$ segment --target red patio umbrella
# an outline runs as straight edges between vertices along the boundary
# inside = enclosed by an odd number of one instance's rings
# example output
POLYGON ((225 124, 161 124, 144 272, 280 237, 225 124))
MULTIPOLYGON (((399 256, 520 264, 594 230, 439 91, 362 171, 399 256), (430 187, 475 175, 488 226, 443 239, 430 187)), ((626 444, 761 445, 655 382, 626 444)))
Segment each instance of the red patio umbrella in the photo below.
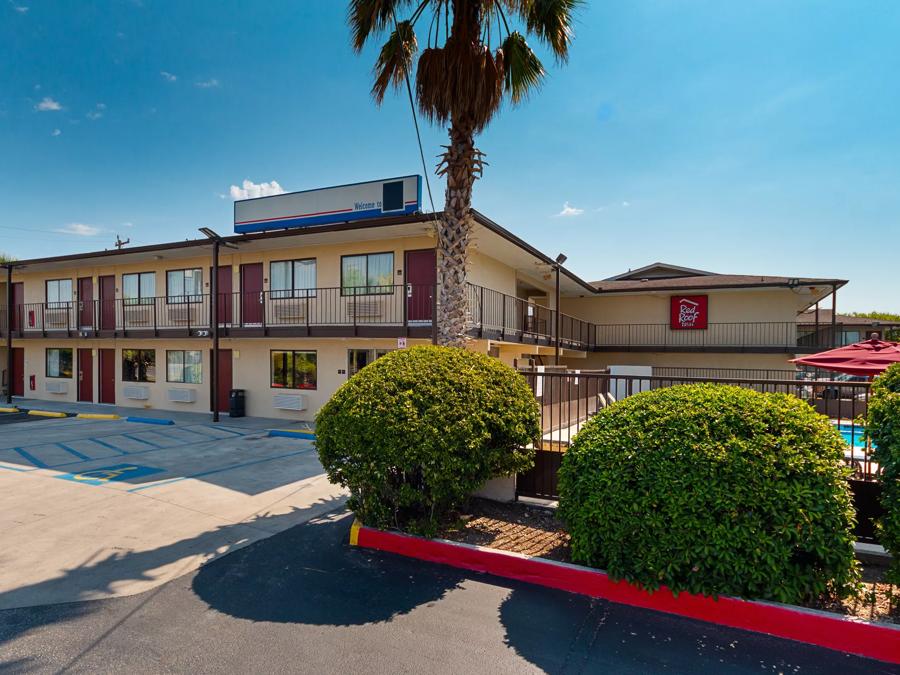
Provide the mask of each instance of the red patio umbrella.
POLYGON ((879 375, 891 365, 900 362, 900 343, 871 339, 846 346, 790 360, 795 363, 843 373, 873 377, 879 375))

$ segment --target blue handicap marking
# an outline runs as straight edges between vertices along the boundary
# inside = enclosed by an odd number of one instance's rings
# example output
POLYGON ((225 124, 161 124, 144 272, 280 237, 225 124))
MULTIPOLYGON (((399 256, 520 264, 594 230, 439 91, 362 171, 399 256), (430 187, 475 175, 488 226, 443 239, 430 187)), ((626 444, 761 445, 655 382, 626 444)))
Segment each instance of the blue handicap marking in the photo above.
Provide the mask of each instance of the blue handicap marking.
POLYGON ((120 482, 164 472, 164 469, 130 464, 119 464, 111 466, 93 469, 78 473, 71 473, 55 476, 58 478, 91 485, 102 485, 106 483, 115 481, 120 482))

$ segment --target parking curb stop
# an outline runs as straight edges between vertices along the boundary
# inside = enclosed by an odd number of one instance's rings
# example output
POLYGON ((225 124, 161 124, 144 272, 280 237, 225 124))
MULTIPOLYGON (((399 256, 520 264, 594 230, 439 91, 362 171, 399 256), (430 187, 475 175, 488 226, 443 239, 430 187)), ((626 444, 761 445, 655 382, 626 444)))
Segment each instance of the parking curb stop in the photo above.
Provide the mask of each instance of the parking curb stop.
POLYGON ((14 407, 3 407, 1 408, 0 409, 0 413, 17 413, 21 411, 18 408, 14 407))
POLYGON ((55 411, 35 410, 28 410, 28 415, 34 416, 38 416, 52 418, 64 418, 68 416, 67 413, 55 411))
POLYGON ((175 424, 173 420, 164 418, 149 418, 129 416, 126 419, 127 422, 151 424, 160 425, 173 425, 175 424))
POLYGON ((113 414, 80 413, 75 416, 80 419, 101 420, 120 420, 121 418, 119 415, 113 414))
POLYGON ((279 429, 270 429, 267 435, 270 437, 275 437, 298 438, 306 440, 315 440, 316 436, 314 432, 303 430, 279 429))
POLYGON ((354 519, 350 531, 349 544, 352 546, 358 546, 359 532, 361 527, 361 523, 358 519, 354 519))

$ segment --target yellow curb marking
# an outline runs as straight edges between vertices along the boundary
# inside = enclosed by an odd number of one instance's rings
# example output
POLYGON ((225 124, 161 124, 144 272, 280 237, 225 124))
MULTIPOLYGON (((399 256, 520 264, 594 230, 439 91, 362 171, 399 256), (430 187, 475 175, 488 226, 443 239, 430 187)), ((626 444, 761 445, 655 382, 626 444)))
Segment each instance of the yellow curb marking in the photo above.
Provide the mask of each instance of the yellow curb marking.
POLYGON ((4 408, 0 408, 0 413, 16 413, 20 412, 18 408, 14 407, 2 407, 4 408))
POLYGON ((84 413, 80 413, 75 416, 78 418, 84 419, 101 420, 117 420, 121 419, 119 415, 113 414, 100 414, 84 413))
POLYGON ((67 416, 66 413, 60 412, 47 411, 37 410, 28 410, 28 415, 47 417, 59 418, 63 418, 67 416))
POLYGON ((355 519, 351 526, 350 533, 350 540, 349 542, 351 546, 357 546, 358 544, 359 531, 361 526, 360 520, 355 519))

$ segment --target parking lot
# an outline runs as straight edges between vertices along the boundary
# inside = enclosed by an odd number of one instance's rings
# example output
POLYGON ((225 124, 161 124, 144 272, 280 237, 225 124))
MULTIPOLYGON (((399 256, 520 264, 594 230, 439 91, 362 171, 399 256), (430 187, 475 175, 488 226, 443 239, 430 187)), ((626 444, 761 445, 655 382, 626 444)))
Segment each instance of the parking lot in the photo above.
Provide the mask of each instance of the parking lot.
POLYGON ((0 609, 135 594, 192 570, 212 558, 285 529, 340 506, 344 495, 324 477, 311 440, 268 436, 268 429, 286 427, 284 422, 247 418, 212 423, 207 416, 181 414, 169 425, 120 420, 7 418, 0 425, 0 526, 4 542, 0 555, 0 609))

